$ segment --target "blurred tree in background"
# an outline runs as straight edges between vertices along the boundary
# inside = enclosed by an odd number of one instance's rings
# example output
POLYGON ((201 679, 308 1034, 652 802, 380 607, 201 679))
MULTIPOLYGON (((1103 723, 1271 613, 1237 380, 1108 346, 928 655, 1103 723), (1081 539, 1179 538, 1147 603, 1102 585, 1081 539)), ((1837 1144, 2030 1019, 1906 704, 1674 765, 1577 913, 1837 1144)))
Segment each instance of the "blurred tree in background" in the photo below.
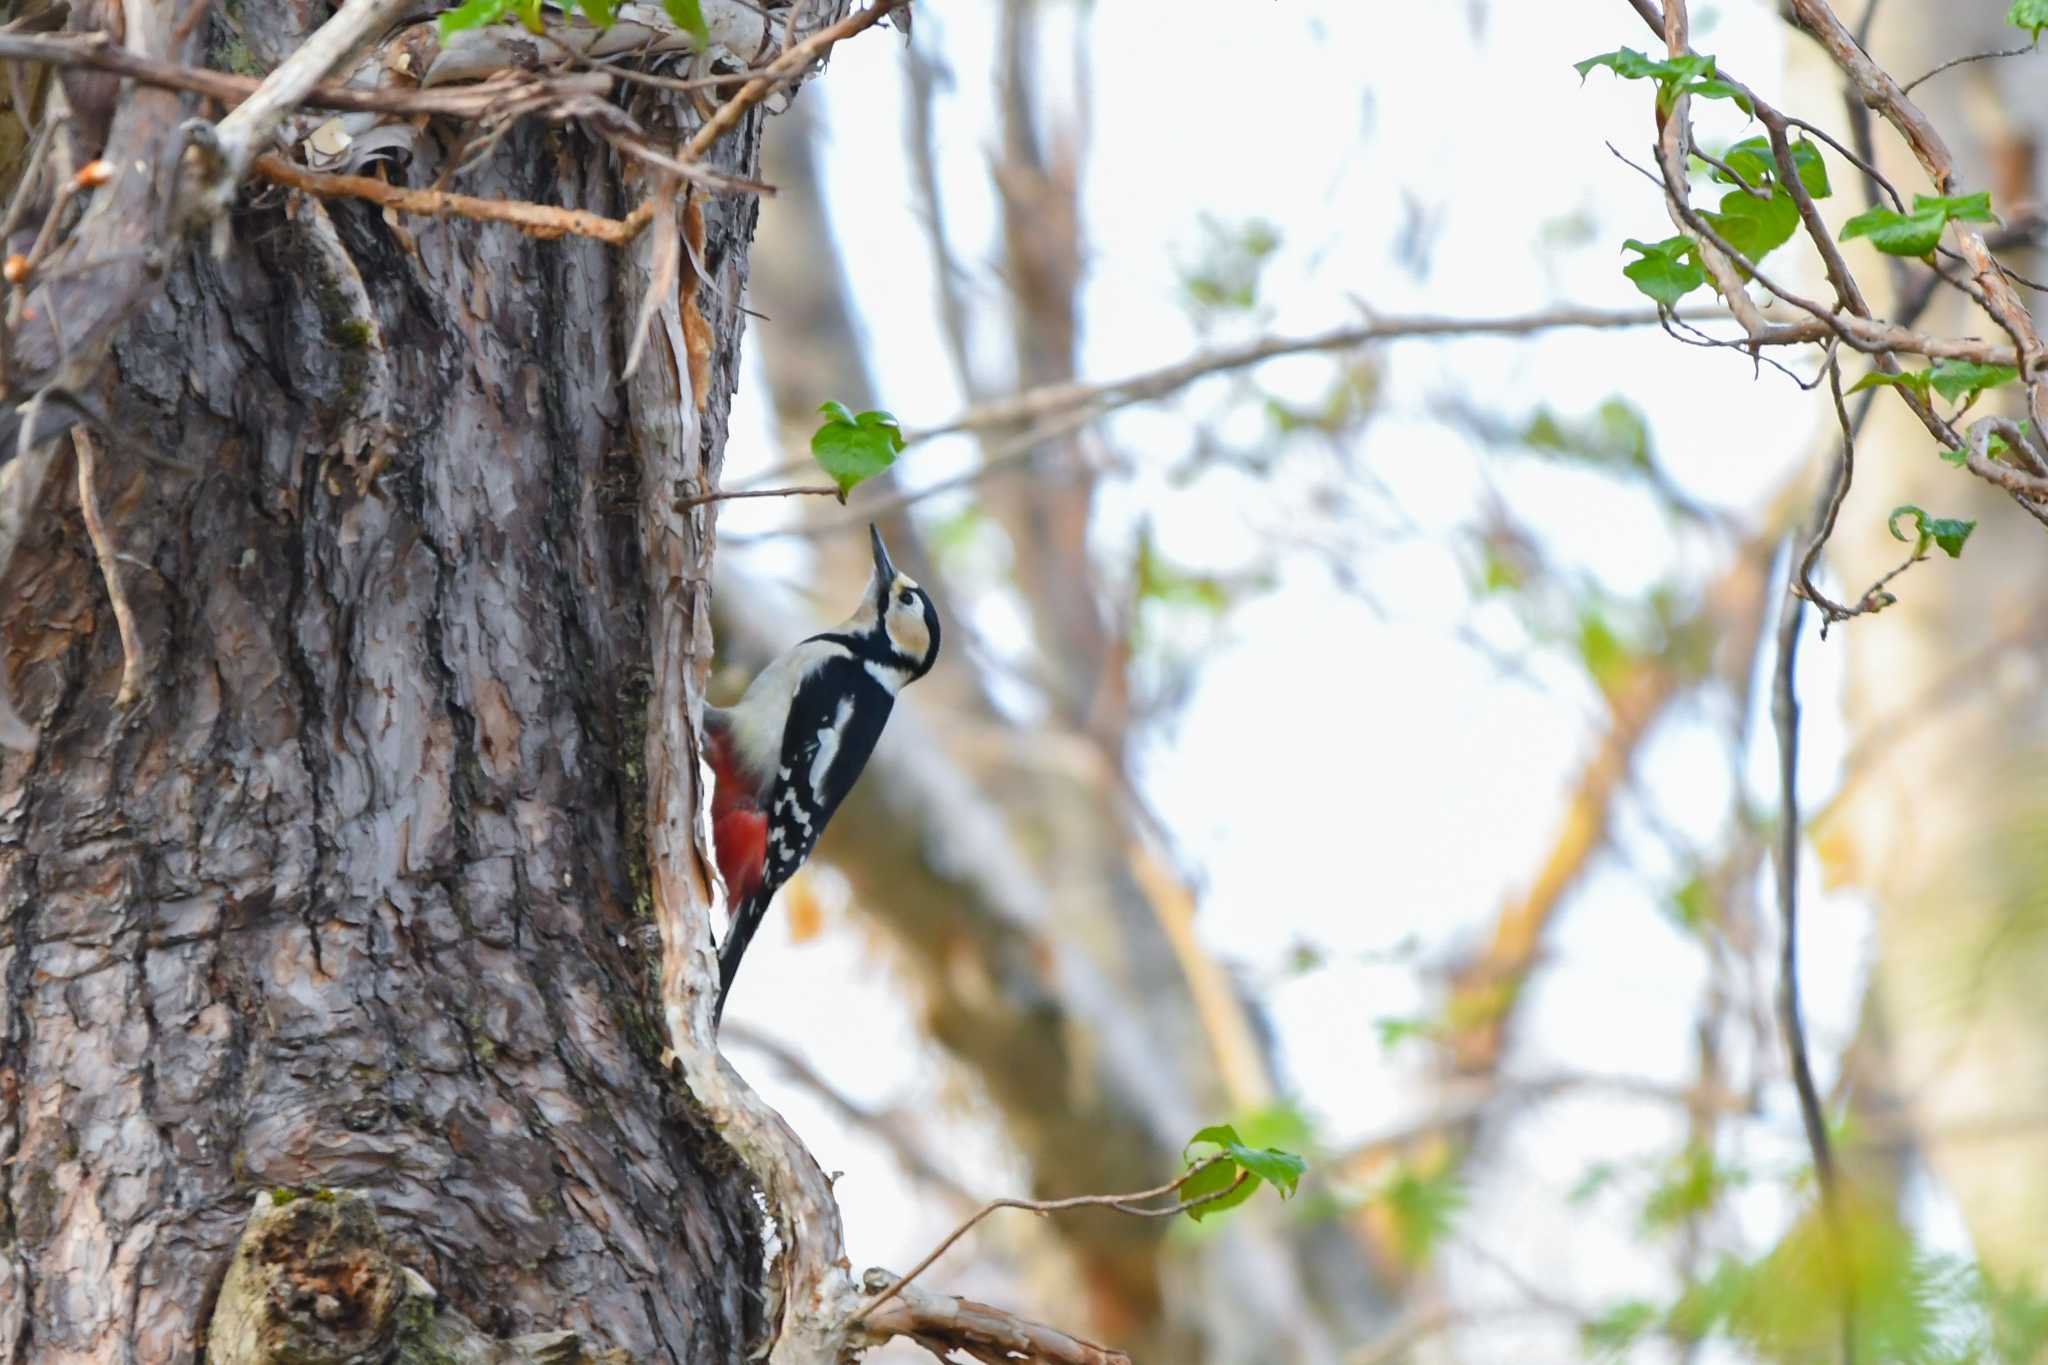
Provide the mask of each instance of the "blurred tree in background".
MULTIPOLYGON (((226 1359, 256 1246, 367 1244, 395 1303, 410 1265, 516 1359, 733 1359, 781 1323, 774 1360, 917 1360, 958 1346, 932 1315, 999 1305, 1153 1363, 1353 1365, 1493 1359, 2021 1362, 2048 1360, 2048 869, 2040 621, 2027 598, 2048 507, 2048 359, 2033 331, 2048 4, 1613 0, 1586 6, 1148 6, 1039 0, 917 6, 914 30, 844 43, 802 92, 734 87, 858 7, 579 4, 578 43, 638 23, 667 37, 568 54, 507 22, 449 47, 528 74, 450 139, 444 109, 293 125, 279 187, 368 170, 344 207, 269 188, 242 202, 235 253, 185 259, 117 342, 103 412, 208 477, 191 492, 112 450, 117 556, 94 521, 92 437, 19 544, 0 504, 9 699, 43 740, 1 756, 0 1342, 18 1359, 195 1355, 203 1303, 226 1359), (709 885, 692 861, 695 714, 850 603, 872 521, 941 607, 946 645, 752 952, 717 1043, 691 1014, 709 885), (909 1269, 992 1198, 1051 1201, 1157 1187, 1189 1169, 1190 1135, 1219 1124, 1309 1163, 1298 1190, 1198 1221, 1093 1207, 980 1221, 895 1305, 925 1329, 850 1326, 846 1264, 909 1269), (837 499, 822 498, 811 443, 836 406, 901 419, 901 455, 837 499), (166 695, 215 701, 130 713, 131 607, 96 608, 122 561, 166 695), (614 214, 560 242, 516 236, 482 199, 614 214), (156 846, 190 814, 210 853, 190 868, 156 846), (708 15, 724 66, 688 62, 708 15)), ((36 212, 10 220, 10 325, 24 348, 52 232, 93 184, 35 171, 61 142, 34 53, 0 47, 14 74, 0 164, 36 212)), ((129 3, 162 52, 256 81, 307 42, 318 18, 129 3)), ((62 368, 9 386, 8 449, 56 451, 29 401, 91 377, 62 368)), ((1116 1360, 1065 1336, 974 1347, 976 1359, 1116 1360)), ((412 93, 425 25, 357 71, 412 93)), ((69 68, 67 98, 112 116, 107 75, 69 68)), ((36 6, 5 37, 112 23, 36 6)), ((189 154, 160 91, 148 146, 189 154)), ((163 223, 207 226, 162 174, 163 223)), ((540 20, 538 7, 473 0, 467 17, 540 20)))
MULTIPOLYGON (((1018 977, 970 928, 979 897, 905 895, 904 853, 942 864, 976 837, 924 800, 907 738, 869 778, 868 802, 827 838, 802 952, 889 964, 942 1079, 861 1080, 865 1154, 915 1187, 988 1192, 1019 1167, 1037 1196, 1116 1187, 1162 1111, 1108 1113, 1051 1094, 1122 1097, 1115 1041, 1047 1055, 1045 1071, 1015 1067, 1017 1036, 967 1026, 1007 1003, 1070 1039, 1103 1007, 1086 997, 1102 982, 1156 1069, 1172 1058, 1181 1102, 1254 1120, 1315 1151, 1304 1196, 1217 1234, 1220 1245, 1083 1220, 984 1233, 982 1275, 1053 1315, 1084 1302, 1105 1337, 1145 1360, 1386 1360, 1734 1353, 1737 1358, 2036 1359, 2046 1329, 2033 891, 2039 634, 2015 569, 2039 552, 2035 524, 1996 491, 1929 457, 1927 434, 1879 403, 1821 580, 1852 604, 1902 553, 1885 515, 1905 502, 1978 524, 1961 559, 1940 555, 1889 586, 1899 600, 1813 639, 1797 676, 1808 710, 1808 1003, 1820 1099, 1847 1174, 1847 1252, 1829 1250, 1787 1068, 1774 996, 1780 943, 1771 703, 1787 545, 1801 548, 1815 482, 1828 476, 1834 433, 1824 385, 1682 346, 1703 332, 1572 342, 1584 364, 1528 371, 1508 348, 1561 347, 1575 308, 1627 304, 1627 283, 1586 283, 1620 236, 1667 237, 1654 190, 1605 150, 1541 134, 1547 166, 1604 183, 1598 198, 1556 186, 1499 219, 1495 192, 1446 189, 1366 65, 1351 127, 1307 124, 1288 155, 1255 164, 1216 148, 1215 175, 1239 193, 1176 181, 1170 163, 1145 192, 1185 197, 1165 243, 1186 324, 1146 330, 1118 318, 1134 185, 1090 170, 1111 113, 1130 109, 1110 11, 1012 1, 996 17, 924 17, 894 93, 904 162, 854 151, 835 104, 770 133, 771 179, 816 186, 817 213, 764 221, 760 260, 836 261, 843 283, 793 268, 756 277, 776 450, 800 452, 822 396, 858 397, 907 414, 913 432, 962 413, 973 448, 916 445, 882 487, 858 493, 918 556, 967 630, 943 693, 913 708, 1006 824, 1062 945, 1088 964, 1018 977), (1534 757, 1467 742, 1443 707, 1404 720, 1392 674, 1460 651, 1489 674, 1470 691, 1573 736, 1534 757), (1399 906, 1380 934, 1375 883, 1413 885, 1403 863, 1467 844, 1500 884, 1492 911, 1399 906), (916 241, 878 255, 836 210, 865 196, 908 194, 916 241), (1462 314, 1532 324, 1527 340, 1443 343, 1439 363, 1401 337, 1462 314), (1364 788, 1406 789, 1447 827, 1443 845, 1401 844, 1364 788), (1327 359, 1243 364, 1314 324, 1384 328, 1385 340, 1318 347, 1327 359), (1301 844, 1208 845, 1240 818, 1300 802, 1301 844), (1373 179, 1393 221, 1343 219, 1346 173, 1373 179), (1471 790, 1497 779, 1516 786, 1520 829, 1505 835, 1471 790), (1268 904, 1227 902, 1260 882, 1221 865, 1300 869, 1268 904), (1318 179, 1308 195, 1337 215, 1295 215, 1275 182, 1318 179), (1490 258, 1457 231, 1456 214, 1493 214, 1490 258), (1204 724, 1204 690, 1228 691, 1242 709, 1204 724), (1156 386, 1089 385, 1105 376, 1171 369, 1156 386), (1347 648, 1285 634, 1366 626, 1347 648), (1329 1009, 1331 997, 1387 991, 1397 1004, 1329 1009), (1462 590, 1401 582, 1409 572, 1458 572, 1462 590), (1504 266, 1543 285, 1488 293, 1504 266), (1441 774, 1416 773, 1393 754, 1433 754, 1441 774), (1206 675, 1246 668, 1258 693, 1206 675), (993 1154, 958 1131, 992 1126, 993 1154)), ((1969 63, 1915 96, 1961 158, 1961 183, 1991 189, 2003 261, 2024 272, 2037 220, 2034 53, 1969 63)), ((1908 194, 1921 182, 1883 123, 1844 113, 1841 72, 1792 16, 1736 4, 1692 5, 1693 34, 1729 70, 1853 150, 1875 122, 1880 162, 1908 194)), ((727 512, 721 625, 745 636, 765 579, 801 574, 820 602, 856 572, 860 518, 836 508, 727 512)), ((1871 55, 1904 79, 1956 56, 2028 46, 2004 4, 1873 16, 1871 55)), ((1877 316, 1981 334, 1958 290, 1920 298, 1919 279, 1867 248, 1859 271, 1877 316)), ((1529 36, 1516 17, 1481 4, 1402 34, 1404 51, 1438 42, 1485 71, 1529 36)), ((1623 6, 1572 16, 1573 56, 1659 44, 1623 6)), ((806 1052, 802 1029, 782 1032, 769 985, 737 1010, 755 1047, 806 1052)), ((1290 16, 1315 71, 1339 70, 1349 33, 1328 15, 1290 16)), ((1866 206, 1862 177, 1825 149, 1834 228, 1866 206)), ((1605 134, 1622 156, 1654 166, 1643 97, 1605 134)), ((1774 280, 1824 287, 1821 260, 1774 257, 1774 280)), ((1700 140, 1710 152, 1762 131, 1736 111, 1700 140)), ((1485 183, 1493 158, 1462 142, 1457 178, 1485 183)))

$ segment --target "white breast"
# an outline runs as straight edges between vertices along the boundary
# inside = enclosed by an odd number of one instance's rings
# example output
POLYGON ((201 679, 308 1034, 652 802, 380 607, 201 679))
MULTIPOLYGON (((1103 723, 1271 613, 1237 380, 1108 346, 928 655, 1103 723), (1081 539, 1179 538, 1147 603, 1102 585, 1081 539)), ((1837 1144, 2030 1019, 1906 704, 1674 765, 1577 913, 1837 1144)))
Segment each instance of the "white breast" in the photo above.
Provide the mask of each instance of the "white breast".
POLYGON ((752 681, 742 698, 728 712, 733 739, 742 762, 749 771, 764 777, 775 772, 780 760, 790 705, 805 677, 831 659, 848 657, 849 651, 841 644, 822 640, 805 640, 779 657, 752 681))

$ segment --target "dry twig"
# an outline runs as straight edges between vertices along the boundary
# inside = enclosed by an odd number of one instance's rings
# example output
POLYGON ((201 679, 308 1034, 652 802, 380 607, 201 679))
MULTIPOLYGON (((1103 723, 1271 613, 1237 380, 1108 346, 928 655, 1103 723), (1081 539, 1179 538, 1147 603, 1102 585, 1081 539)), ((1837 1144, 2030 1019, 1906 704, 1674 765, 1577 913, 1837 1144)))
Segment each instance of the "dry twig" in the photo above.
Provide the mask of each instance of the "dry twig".
MULTIPOLYGON (((778 86, 802 74, 837 43, 874 25, 908 0, 877 0, 869 7, 823 29, 801 42, 791 45, 722 104, 681 149, 678 158, 686 162, 700 160, 719 139, 736 126, 741 116, 778 86)), ((791 7, 792 21, 797 10, 791 7)))
POLYGON ((254 172, 275 183, 323 198, 357 198, 406 213, 435 217, 454 215, 482 221, 508 224, 533 237, 548 240, 568 235, 585 236, 617 246, 629 244, 654 217, 654 200, 644 201, 622 221, 584 211, 522 201, 491 199, 443 191, 413 189, 392 185, 373 177, 313 172, 270 153, 255 158, 254 172))
POLYGON ((123 585, 118 553, 105 525, 96 493, 97 446, 84 424, 73 427, 71 435, 76 458, 78 490, 82 517, 108 594, 123 652, 123 667, 115 704, 117 708, 127 708, 142 696, 147 662, 132 610, 123 585))
POLYGON ((1214 1203, 1237 1191, 1252 1175, 1243 1168, 1226 1188, 1157 1208, 1141 1207, 1146 1202, 1180 1191, 1193 1176, 1224 1159, 1221 1153, 1196 1162, 1174 1180, 1146 1190, 1122 1194, 1076 1196, 1057 1200, 995 1199, 959 1224, 910 1270, 874 1292, 852 1313, 850 1321, 860 1322, 910 1284, 978 1223, 1000 1209, 1019 1209, 1042 1214, 1092 1207, 1108 1208, 1130 1216, 1145 1218, 1169 1217, 1214 1203))

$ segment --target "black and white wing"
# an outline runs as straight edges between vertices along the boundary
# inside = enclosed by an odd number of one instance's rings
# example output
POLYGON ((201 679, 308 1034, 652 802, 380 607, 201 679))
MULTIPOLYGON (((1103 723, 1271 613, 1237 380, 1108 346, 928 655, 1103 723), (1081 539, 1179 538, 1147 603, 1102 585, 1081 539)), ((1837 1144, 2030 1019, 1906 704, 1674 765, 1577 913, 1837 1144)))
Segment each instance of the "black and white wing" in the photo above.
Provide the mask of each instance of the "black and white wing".
POLYGON ((764 894, 779 888, 809 855, 837 806, 856 782, 877 743, 895 701, 859 659, 842 654, 815 668, 803 681, 792 702, 784 728, 782 754, 769 799, 764 894))

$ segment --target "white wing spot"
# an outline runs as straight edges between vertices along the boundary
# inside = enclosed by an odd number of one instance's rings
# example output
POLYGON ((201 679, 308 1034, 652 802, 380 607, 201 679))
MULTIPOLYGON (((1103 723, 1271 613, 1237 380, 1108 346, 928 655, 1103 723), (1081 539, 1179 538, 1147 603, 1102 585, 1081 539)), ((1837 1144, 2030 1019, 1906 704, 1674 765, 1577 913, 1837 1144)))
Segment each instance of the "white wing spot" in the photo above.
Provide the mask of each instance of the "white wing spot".
POLYGON ((825 798, 825 783, 838 750, 843 732, 853 713, 854 703, 852 697, 844 697, 840 701, 832 721, 820 730, 815 754, 810 767, 808 778, 814 802, 822 804, 825 798))

